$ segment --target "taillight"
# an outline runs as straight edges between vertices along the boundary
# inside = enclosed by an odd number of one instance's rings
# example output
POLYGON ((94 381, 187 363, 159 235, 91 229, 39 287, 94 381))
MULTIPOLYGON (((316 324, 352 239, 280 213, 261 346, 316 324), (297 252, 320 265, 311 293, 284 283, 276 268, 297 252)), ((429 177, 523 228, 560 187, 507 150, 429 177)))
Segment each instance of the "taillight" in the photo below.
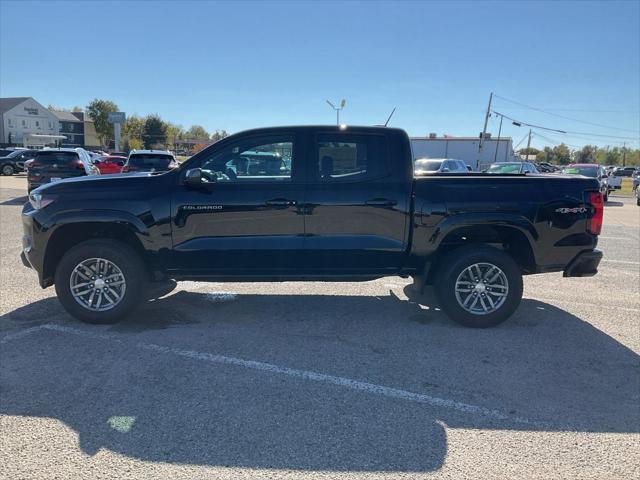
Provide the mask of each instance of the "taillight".
POLYGON ((587 223, 587 228, 588 232, 594 235, 599 235, 601 232, 603 220, 604 204, 603 200, 603 196, 601 192, 589 192, 588 195, 589 202, 593 208, 593 212, 591 217, 587 223))
POLYGON ((83 170, 85 169, 84 166, 83 162, 80 160, 75 160, 72 164, 76 169, 83 170))
POLYGON ((129 172, 129 167, 127 166, 123 166, 121 172, 121 173, 125 173, 129 172))

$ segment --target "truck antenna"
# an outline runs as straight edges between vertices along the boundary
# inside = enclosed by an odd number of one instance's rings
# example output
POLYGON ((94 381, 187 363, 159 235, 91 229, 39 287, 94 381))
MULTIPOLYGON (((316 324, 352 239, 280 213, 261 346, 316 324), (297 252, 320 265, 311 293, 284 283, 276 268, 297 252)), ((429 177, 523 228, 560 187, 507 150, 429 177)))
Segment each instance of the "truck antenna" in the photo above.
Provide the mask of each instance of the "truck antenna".
POLYGON ((384 125, 386 128, 388 124, 393 115, 394 114, 397 107, 394 107, 388 118, 385 123, 384 125))

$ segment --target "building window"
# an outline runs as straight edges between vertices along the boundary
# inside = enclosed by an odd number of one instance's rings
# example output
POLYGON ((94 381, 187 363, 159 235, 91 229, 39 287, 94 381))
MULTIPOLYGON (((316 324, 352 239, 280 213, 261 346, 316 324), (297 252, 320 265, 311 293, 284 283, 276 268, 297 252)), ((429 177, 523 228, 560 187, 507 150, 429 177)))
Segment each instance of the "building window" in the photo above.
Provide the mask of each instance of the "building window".
POLYGON ((10 118, 8 118, 8 127, 14 127, 15 125, 14 119, 10 118))
POLYGON ((22 128, 26 129, 27 127, 27 121, 24 119, 22 119, 21 122, 22 128))
POLYGON ((35 123, 36 128, 39 130, 41 129, 40 122, 39 120, 36 120, 35 123))
POLYGON ((53 123, 52 121, 48 121, 48 124, 49 130, 53 130, 53 123))

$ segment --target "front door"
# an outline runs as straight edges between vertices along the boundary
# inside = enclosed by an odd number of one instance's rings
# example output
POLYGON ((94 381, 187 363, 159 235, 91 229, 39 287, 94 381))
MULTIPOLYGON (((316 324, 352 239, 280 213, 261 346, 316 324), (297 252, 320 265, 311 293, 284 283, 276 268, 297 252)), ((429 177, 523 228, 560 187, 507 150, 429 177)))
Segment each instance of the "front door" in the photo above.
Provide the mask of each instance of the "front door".
POLYGON ((302 254, 304 229, 304 218, 300 206, 304 200, 304 185, 301 180, 302 155, 295 134, 280 134, 274 135, 246 136, 231 141, 222 141, 219 148, 213 148, 199 160, 190 164, 189 168, 201 168, 203 177, 202 188, 189 187, 180 182, 172 201, 173 268, 194 275, 253 275, 285 273, 295 269, 302 254))

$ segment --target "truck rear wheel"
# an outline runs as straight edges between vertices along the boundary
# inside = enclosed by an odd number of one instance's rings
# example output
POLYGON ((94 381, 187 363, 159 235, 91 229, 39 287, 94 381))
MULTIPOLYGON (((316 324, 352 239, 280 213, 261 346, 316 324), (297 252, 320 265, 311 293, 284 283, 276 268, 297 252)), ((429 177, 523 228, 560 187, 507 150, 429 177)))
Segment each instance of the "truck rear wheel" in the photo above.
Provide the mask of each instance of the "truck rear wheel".
POLYGON ((486 328, 498 325, 508 319, 519 306, 522 296, 523 288, 522 275, 519 267, 510 256, 499 250, 491 247, 474 245, 457 249, 451 252, 440 263, 441 267, 435 282, 436 292, 440 305, 445 313, 453 320, 465 326, 475 328, 486 328))
POLYGON ((147 269, 137 252, 127 244, 116 240, 89 240, 73 247, 64 255, 57 267, 55 275, 55 287, 57 295, 64 308, 74 317, 84 322, 96 324, 107 324, 116 322, 134 310, 144 296, 148 279, 147 269))

